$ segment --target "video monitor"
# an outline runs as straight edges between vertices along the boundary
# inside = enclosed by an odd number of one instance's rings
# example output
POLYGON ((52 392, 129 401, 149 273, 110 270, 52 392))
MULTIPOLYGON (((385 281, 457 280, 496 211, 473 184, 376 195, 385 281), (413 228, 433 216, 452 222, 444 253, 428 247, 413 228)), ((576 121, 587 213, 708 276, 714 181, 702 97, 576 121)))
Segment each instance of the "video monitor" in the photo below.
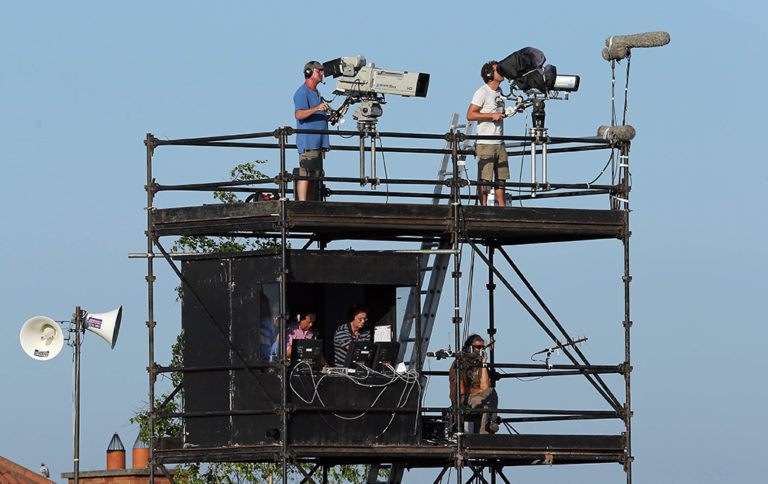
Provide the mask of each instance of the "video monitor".
POLYGON ((344 366, 348 368, 356 369, 359 365, 363 365, 367 367, 371 367, 376 348, 374 343, 367 341, 353 341, 350 345, 348 349, 344 366))
POLYGON ((376 342, 376 349, 373 360, 372 368, 378 372, 384 372, 389 364, 393 369, 397 362, 400 344, 397 342, 376 342))
POLYGON ((315 339, 294 339, 292 343, 291 362, 291 367, 295 366, 300 362, 306 362, 314 369, 320 369, 322 366, 322 356, 323 340, 315 339))

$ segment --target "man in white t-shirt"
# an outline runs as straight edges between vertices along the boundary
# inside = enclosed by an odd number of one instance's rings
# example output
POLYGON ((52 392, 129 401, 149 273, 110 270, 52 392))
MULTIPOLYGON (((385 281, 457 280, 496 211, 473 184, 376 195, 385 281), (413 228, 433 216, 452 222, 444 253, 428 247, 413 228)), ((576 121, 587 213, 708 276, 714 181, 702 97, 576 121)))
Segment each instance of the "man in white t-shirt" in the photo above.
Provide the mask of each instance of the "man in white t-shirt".
MULTIPOLYGON (((503 136, 503 120, 505 116, 505 107, 504 98, 499 87, 504 78, 496 71, 497 61, 489 61, 481 67, 481 76, 486 84, 481 87, 474 93, 466 116, 468 121, 477 121, 477 135, 503 136)), ((478 180, 488 182, 492 181, 503 182, 509 178, 508 160, 503 140, 492 140, 479 140, 476 144, 476 156, 478 160, 478 180)), ((505 206, 504 187, 495 188, 495 198, 499 206, 505 206)), ((479 201, 482 206, 487 205, 487 186, 479 186, 478 191, 479 201)))

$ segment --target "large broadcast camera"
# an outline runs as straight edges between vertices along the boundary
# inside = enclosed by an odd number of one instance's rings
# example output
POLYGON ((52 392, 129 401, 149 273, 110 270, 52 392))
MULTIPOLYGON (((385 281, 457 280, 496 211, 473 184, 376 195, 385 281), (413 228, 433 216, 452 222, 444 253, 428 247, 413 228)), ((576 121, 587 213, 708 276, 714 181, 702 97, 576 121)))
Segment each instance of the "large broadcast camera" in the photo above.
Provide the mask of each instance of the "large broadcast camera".
POLYGON ((546 58, 541 50, 531 47, 525 47, 512 53, 497 64, 497 72, 510 82, 510 93, 504 97, 516 100, 516 105, 508 110, 512 112, 532 106, 532 120, 534 128, 543 129, 545 116, 544 105, 544 100, 553 99, 568 99, 568 93, 578 91, 580 80, 578 75, 558 75, 556 66, 545 64, 546 58), (522 95, 514 95, 515 90, 521 91, 522 95))
POLYGON ((339 122, 348 109, 350 105, 357 103, 362 104, 353 111, 353 118, 358 121, 358 129, 365 131, 374 129, 376 121, 383 113, 381 105, 385 103, 384 94, 393 94, 409 97, 426 97, 430 75, 425 73, 390 70, 375 67, 373 63, 366 65, 366 58, 362 56, 342 57, 323 63, 324 75, 337 79, 337 84, 333 94, 347 96, 339 108, 330 112, 328 121, 333 125, 339 122))
POLYGON ((497 63, 496 71, 510 82, 510 93, 503 96, 516 101, 515 105, 507 108, 507 116, 532 106, 531 117, 533 127, 529 128, 531 163, 531 195, 535 197, 537 188, 536 157, 537 153, 541 153, 542 178, 541 183, 547 188, 547 149, 548 135, 545 126, 545 100, 554 99, 568 99, 569 93, 578 91, 580 80, 578 75, 558 75, 556 67, 551 65, 544 65, 546 58, 541 50, 531 47, 525 47, 513 53, 497 63), (523 94, 515 94, 515 90, 519 90, 523 94))

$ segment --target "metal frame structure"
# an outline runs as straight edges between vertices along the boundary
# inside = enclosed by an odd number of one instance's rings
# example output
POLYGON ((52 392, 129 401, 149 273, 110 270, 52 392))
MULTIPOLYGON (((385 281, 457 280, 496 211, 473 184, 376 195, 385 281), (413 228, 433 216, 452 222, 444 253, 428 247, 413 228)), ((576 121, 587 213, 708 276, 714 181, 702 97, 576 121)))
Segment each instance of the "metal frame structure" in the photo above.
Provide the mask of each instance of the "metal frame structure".
MULTIPOLYGON (((629 193, 629 142, 609 141, 598 137, 566 138, 499 137, 470 136, 455 129, 443 134, 341 131, 312 131, 281 127, 272 132, 161 141, 150 134, 146 134, 147 252, 135 256, 147 258, 148 352, 151 483, 165 462, 280 461, 284 470, 292 462, 311 462, 314 467, 310 472, 299 467, 307 482, 314 482, 315 471, 323 470, 322 482, 327 482, 327 468, 338 463, 394 463, 409 467, 433 467, 441 470, 435 482, 440 481, 448 470, 455 467, 457 483, 465 482, 464 468, 472 472, 469 478, 487 482, 482 473, 487 468, 494 484, 497 477, 508 483, 503 466, 539 463, 563 463, 620 462, 624 467, 628 484, 632 482, 630 362, 630 340, 629 193), (488 268, 489 336, 496 334, 494 307, 498 281, 512 294, 572 363, 559 365, 498 363, 492 350, 489 367, 517 370, 502 377, 583 375, 608 404, 610 411, 593 411, 498 408, 498 414, 527 415, 502 419, 507 422, 613 419, 622 420, 625 430, 621 436, 594 436, 582 441, 573 436, 516 435, 502 442, 482 435, 465 435, 458 430, 450 444, 367 450, 348 446, 322 449, 291 445, 287 437, 287 417, 291 411, 286 400, 287 363, 283 344, 277 362, 266 364, 280 372, 283 399, 276 410, 282 421, 281 444, 257 448, 181 449, 159 450, 156 420, 168 417, 184 417, 184 413, 168 414, 155 404, 155 383, 162 372, 200 370, 159 366, 155 360, 154 257, 164 257, 183 282, 183 276, 159 240, 164 236, 193 235, 276 236, 281 245, 279 334, 286 335, 286 250, 289 238, 319 242, 321 249, 331 240, 373 240, 397 242, 442 243, 441 250, 423 249, 426 256, 443 252, 453 255, 453 307, 454 341, 457 349, 462 346, 460 286, 462 245, 468 245, 488 268), (513 244, 612 238, 621 240, 624 251, 624 361, 616 365, 593 365, 586 357, 503 248, 513 244), (466 204, 473 196, 461 193, 464 188, 492 184, 460 178, 459 158, 475 153, 465 143, 488 138, 501 139, 511 148, 510 155, 536 155, 606 150, 619 155, 614 171, 619 181, 604 185, 506 182, 504 187, 529 191, 516 199, 537 199, 607 194, 611 200, 610 210, 593 210, 480 207, 466 204), (360 151, 360 177, 324 177, 321 182, 340 184, 435 187, 441 185, 451 189, 448 195, 418 191, 325 190, 330 197, 354 196, 444 200, 438 205, 341 202, 289 202, 290 184, 297 179, 311 179, 288 173, 286 153, 296 148, 287 138, 296 133, 324 133, 359 139, 359 145, 332 145, 331 151, 360 151), (273 179, 172 185, 158 185, 153 175, 153 154, 158 147, 186 146, 275 149, 280 153, 280 172, 273 179), (375 153, 437 154, 451 157, 452 175, 444 179, 383 179, 375 177, 375 153), (231 206, 206 206, 162 209, 154 205, 159 191, 230 191, 260 195, 266 193, 277 195, 275 200, 231 206), (383 138, 445 141, 448 148, 376 147, 376 141, 383 138), (545 316, 529 305, 498 267, 497 252, 531 294, 545 316), (601 377, 604 373, 623 375, 625 396, 622 403, 601 377), (372 177, 365 174, 365 157, 370 152, 372 177), (371 137, 371 146, 365 147, 365 138, 371 137)), ((453 410, 459 430, 465 415, 484 411, 469 409, 457 401, 453 410)), ((423 355, 421 325, 416 319, 413 355, 423 355)), ((424 376, 448 374, 422 371, 423 356, 413 358, 419 372, 424 376)), ((424 413, 446 411, 442 408, 421 408, 424 413)), ((465 366, 457 352, 454 364, 465 366)))

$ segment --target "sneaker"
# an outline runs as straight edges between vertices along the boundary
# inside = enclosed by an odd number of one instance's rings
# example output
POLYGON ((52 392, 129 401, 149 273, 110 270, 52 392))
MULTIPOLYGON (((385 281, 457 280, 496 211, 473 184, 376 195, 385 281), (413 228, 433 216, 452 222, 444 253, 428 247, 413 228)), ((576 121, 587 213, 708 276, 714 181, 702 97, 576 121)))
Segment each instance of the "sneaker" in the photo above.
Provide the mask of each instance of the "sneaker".
POLYGON ((495 421, 490 423, 487 426, 489 433, 493 434, 497 433, 499 429, 499 425, 495 421))

